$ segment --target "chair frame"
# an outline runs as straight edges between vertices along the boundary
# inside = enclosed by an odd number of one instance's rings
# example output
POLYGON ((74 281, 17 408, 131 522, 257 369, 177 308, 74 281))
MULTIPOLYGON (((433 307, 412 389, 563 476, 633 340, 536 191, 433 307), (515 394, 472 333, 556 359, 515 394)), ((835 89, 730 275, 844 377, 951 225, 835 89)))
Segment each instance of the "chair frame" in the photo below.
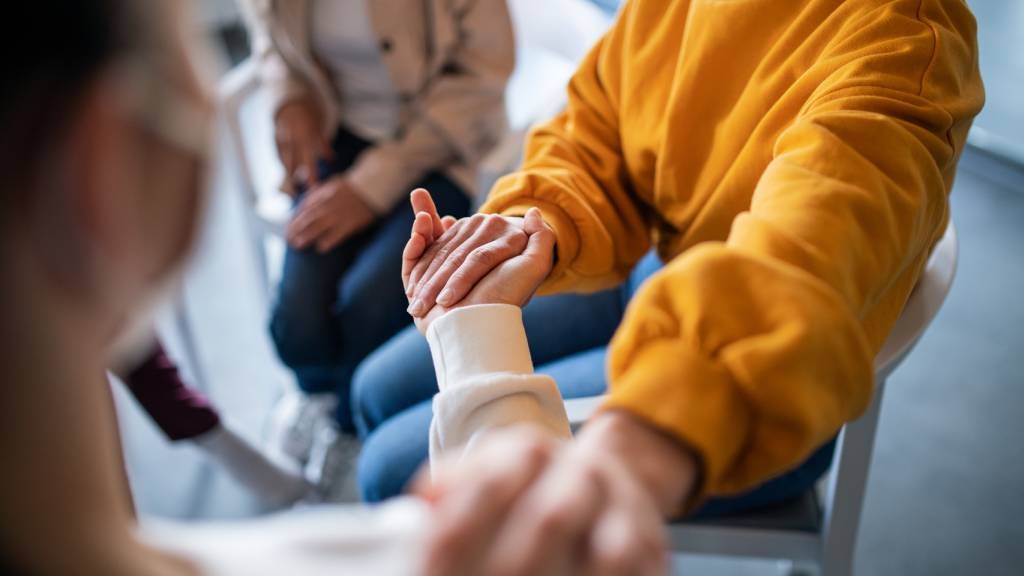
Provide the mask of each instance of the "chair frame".
MULTIPOLYGON (((881 406, 888 377, 910 353, 941 307, 952 286, 957 266, 958 242, 955 227, 950 223, 943 237, 933 250, 923 274, 907 302, 901 315, 875 360, 876 383, 872 401, 863 414, 843 427, 838 437, 833 464, 828 476, 822 505, 821 532, 740 527, 707 523, 694 524, 683 522, 671 523, 668 528, 670 547, 676 553, 787 560, 791 567, 809 568, 826 576, 847 576, 852 574, 854 553, 881 406)), ((603 396, 566 400, 566 409, 573 427, 583 424, 601 404, 603 396)))
POLYGON ((240 111, 245 102, 262 89, 258 71, 258 63, 253 57, 245 60, 227 72, 218 84, 218 97, 232 153, 242 180, 241 187, 244 202, 253 209, 246 211, 246 226, 250 241, 255 248, 257 265, 261 280, 264 300, 269 302, 271 298, 271 276, 264 241, 269 236, 284 237, 283 230, 280 225, 261 217, 258 209, 260 197, 247 149, 240 111))

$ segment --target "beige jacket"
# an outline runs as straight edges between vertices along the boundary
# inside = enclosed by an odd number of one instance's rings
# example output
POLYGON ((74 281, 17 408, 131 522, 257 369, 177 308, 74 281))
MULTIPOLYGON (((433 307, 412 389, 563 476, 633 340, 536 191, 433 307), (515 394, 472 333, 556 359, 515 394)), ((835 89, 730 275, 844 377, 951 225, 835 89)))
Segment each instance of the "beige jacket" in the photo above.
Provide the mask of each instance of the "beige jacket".
MULTIPOLYGON (((403 99, 399 137, 370 146, 357 160, 347 175, 374 211, 387 214, 410 190, 411 186, 432 170, 442 171, 471 195, 476 193, 476 165, 497 144, 506 127, 504 89, 514 65, 514 42, 510 17, 504 0, 366 0, 392 80, 403 99)), ((241 0, 249 26, 254 56, 258 58, 261 78, 272 99, 274 114, 288 100, 308 97, 319 106, 326 134, 332 134, 338 125, 339 104, 325 68, 319 65, 312 53, 308 27, 309 0, 241 0)))

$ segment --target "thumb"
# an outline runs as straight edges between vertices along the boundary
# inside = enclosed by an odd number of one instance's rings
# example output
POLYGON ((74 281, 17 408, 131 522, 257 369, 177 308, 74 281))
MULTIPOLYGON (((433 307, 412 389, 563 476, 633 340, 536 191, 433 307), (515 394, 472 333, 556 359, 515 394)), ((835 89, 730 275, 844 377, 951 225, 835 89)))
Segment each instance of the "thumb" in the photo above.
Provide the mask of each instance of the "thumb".
POLYGON ((435 240, 443 234, 444 230, 441 220, 434 202, 429 192, 425 189, 421 188, 416 188, 410 195, 410 200, 414 213, 426 212, 431 218, 433 226, 433 239, 435 240))
POLYGON ((536 208, 531 208, 526 214, 524 218, 524 230, 529 234, 528 243, 523 253, 524 256, 530 257, 551 258, 555 243, 555 235, 544 223, 540 211, 536 208))
POLYGON ((432 235, 432 225, 430 216, 427 213, 421 212, 416 214, 412 228, 410 237, 403 251, 401 273, 404 287, 408 287, 410 274, 413 268, 431 241, 429 239, 432 235))
POLYGON ((548 228, 544 222, 540 210, 534 206, 527 211, 524 217, 524 230, 526 233, 531 235, 542 230, 547 230, 548 228))

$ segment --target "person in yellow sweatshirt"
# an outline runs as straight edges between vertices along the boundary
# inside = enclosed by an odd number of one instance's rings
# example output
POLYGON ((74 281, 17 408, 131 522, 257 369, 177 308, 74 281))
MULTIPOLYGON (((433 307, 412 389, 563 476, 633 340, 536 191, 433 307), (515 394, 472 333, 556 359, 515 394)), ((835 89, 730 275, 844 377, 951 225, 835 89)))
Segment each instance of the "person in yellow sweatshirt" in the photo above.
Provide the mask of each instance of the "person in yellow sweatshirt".
MULTIPOLYGON (((867 407, 873 388, 872 359, 895 322, 949 216, 948 196, 968 129, 985 100, 977 62, 976 24, 961 0, 786 0, 692 1, 635 0, 626 5, 610 32, 593 48, 570 81, 565 112, 532 132, 521 169, 497 182, 481 212, 500 215, 459 220, 428 248, 411 274, 410 313, 417 317, 458 302, 487 271, 524 249, 523 214, 536 207, 556 237, 554 264, 539 292, 596 291, 619 285, 653 247, 662 265, 638 286, 607 349, 608 399, 601 413, 582 431, 618 427, 603 439, 628 438, 627 449, 576 451, 577 466, 560 466, 556 456, 522 498, 539 519, 556 507, 569 518, 578 503, 530 497, 553 475, 570 486, 600 465, 629 471, 640 479, 674 479, 648 482, 649 494, 667 516, 696 508, 707 500, 747 493, 797 468, 867 407), (654 474, 643 456, 649 446, 668 441, 673 457, 662 457, 654 474)), ((582 537, 589 524, 568 522, 552 539, 582 537)), ((511 513, 494 520, 509 529, 525 515, 511 513)), ((547 323, 572 325, 572 317, 547 316, 547 323)), ((464 528, 472 513, 452 523, 464 528)), ((532 559, 536 548, 516 552, 532 559)))

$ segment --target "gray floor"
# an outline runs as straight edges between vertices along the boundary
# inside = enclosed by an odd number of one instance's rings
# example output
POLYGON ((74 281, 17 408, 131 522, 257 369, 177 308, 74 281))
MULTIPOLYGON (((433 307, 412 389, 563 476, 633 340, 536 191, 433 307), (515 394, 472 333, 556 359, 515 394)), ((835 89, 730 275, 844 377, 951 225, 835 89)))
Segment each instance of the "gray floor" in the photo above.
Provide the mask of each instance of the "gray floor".
MULTIPOLYGON (((1024 562, 1024 416, 1024 303, 1020 298, 1024 275, 1024 175, 977 153, 967 152, 953 193, 953 211, 961 242, 959 275, 945 307, 915 352, 892 377, 883 409, 857 554, 857 574, 869 575, 1017 574, 1024 562)), ((237 185, 228 169, 215 173, 210 218, 184 289, 185 300, 200 352, 199 367, 210 395, 242 430, 258 441, 267 412, 282 387, 290 385, 288 376, 275 362, 265 334, 266 302, 246 237, 237 185)), ((257 507, 227 478, 204 462, 190 446, 169 446, 131 402, 118 393, 128 470, 142 513, 179 518, 241 517, 258 513, 257 507)), ((977 125, 1019 142, 1024 131, 1024 34, 1024 2, 1017 0, 980 0, 970 3, 978 15, 982 41, 982 62, 990 100, 977 125)), ((679 574, 774 574, 774 565, 763 562, 736 562, 722 559, 688 558, 679 561, 679 574)), ((170 319, 163 323, 172 352, 181 355, 183 347, 170 319)))

